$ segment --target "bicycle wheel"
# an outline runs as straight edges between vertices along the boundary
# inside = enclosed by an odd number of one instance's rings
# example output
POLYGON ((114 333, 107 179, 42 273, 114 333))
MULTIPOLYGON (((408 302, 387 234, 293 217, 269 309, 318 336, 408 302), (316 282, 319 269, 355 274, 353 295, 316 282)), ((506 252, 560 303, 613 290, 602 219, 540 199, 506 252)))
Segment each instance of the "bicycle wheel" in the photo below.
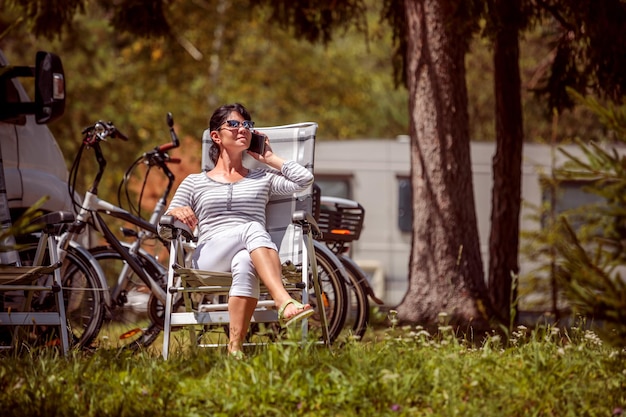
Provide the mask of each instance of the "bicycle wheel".
MULTIPOLYGON (((329 340, 333 342, 339 335, 343 329, 348 308, 348 296, 346 286, 346 281, 345 270, 339 260, 329 249, 315 241, 314 246, 318 275, 322 293, 322 300, 317 300, 313 288, 313 283, 309 282, 310 293, 309 296, 309 301, 314 308, 319 309, 320 305, 324 306, 328 323, 329 340)), ((321 327, 319 312, 309 318, 309 325, 312 329, 321 327)))
MULTIPOLYGON (((102 294, 102 287, 93 268, 89 264, 89 260, 76 248, 70 246, 67 250, 61 267, 62 287, 67 319, 70 332, 70 343, 75 347, 81 348, 90 346, 91 342, 98 333, 104 316, 104 308, 102 294)), ((32 310, 43 311, 54 307, 53 293, 46 294, 34 294, 31 306, 32 310)), ((31 265, 35 255, 37 243, 30 239, 20 251, 20 258, 24 265, 31 265)), ((47 254, 45 262, 49 262, 47 254)))
POLYGON ((369 302, 367 294, 362 284, 367 278, 363 272, 354 261, 347 257, 339 254, 338 257, 342 263, 346 271, 349 281, 347 286, 349 299, 349 306, 346 320, 346 324, 351 327, 352 334, 361 338, 365 334, 369 322, 370 310, 369 302))
MULTIPOLYGON (((154 342, 163 328, 162 319, 164 311, 163 305, 154 298, 146 284, 131 270, 125 288, 116 300, 111 300, 111 306, 107 311, 104 323, 95 344, 99 346, 121 348, 131 348, 146 347, 154 342)), ((121 255, 108 245, 90 249, 90 252, 100 264, 104 272, 111 294, 118 283, 118 279, 123 269, 126 264, 121 255)), ((149 255, 142 252, 136 255, 145 272, 165 289, 166 269, 149 255)))

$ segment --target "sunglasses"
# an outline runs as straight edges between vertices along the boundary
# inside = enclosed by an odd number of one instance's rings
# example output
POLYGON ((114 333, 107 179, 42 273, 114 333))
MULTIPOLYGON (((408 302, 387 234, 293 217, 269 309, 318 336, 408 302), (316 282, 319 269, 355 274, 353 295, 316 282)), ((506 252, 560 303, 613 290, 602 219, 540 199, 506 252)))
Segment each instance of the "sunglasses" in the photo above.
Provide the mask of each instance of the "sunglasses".
POLYGON ((247 120, 241 121, 241 122, 237 120, 227 120, 225 123, 227 126, 219 128, 218 130, 225 129, 223 128, 230 129, 238 129, 242 126, 247 129, 249 130, 253 128, 255 123, 253 121, 247 120))

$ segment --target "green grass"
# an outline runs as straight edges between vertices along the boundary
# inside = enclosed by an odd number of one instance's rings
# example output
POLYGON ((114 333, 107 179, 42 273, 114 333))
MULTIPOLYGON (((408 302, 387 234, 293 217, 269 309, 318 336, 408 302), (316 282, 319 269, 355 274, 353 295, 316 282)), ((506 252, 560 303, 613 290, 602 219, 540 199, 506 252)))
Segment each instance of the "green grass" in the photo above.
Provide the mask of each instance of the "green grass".
POLYGON ((330 350, 318 345, 273 345, 250 350, 245 361, 229 360, 222 350, 174 351, 169 361, 163 361, 154 350, 132 354, 113 350, 101 349, 91 353, 73 351, 69 358, 60 357, 52 351, 35 351, 17 356, 8 355, 0 359, 0 405, 3 416, 354 416, 602 416, 621 415, 626 406, 626 352, 604 344, 590 330, 546 328, 532 332, 520 326, 506 347, 498 336, 490 336, 478 345, 456 337, 448 327, 441 327, 434 336, 416 327, 370 331, 368 340, 347 342, 330 350))

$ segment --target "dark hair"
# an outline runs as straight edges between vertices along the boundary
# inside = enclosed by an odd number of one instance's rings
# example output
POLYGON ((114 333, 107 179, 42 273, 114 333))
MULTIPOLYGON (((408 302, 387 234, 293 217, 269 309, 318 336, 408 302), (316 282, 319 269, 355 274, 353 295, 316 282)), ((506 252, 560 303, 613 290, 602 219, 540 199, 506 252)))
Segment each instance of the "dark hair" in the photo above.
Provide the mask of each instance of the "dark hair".
MULTIPOLYGON (((232 104, 222 105, 213 112, 209 122, 209 127, 210 131, 216 130, 227 121, 231 112, 238 112, 246 120, 251 120, 251 117, 247 109, 241 103, 234 103, 232 104)), ((209 156, 213 163, 216 164, 220 153, 219 147, 215 144, 209 149, 209 156)))

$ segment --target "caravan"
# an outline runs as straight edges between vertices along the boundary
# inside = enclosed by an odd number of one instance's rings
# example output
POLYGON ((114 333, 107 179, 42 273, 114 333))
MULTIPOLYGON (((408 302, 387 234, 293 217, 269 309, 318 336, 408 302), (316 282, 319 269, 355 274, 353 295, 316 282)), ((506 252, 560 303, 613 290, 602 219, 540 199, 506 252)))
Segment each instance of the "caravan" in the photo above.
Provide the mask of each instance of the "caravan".
MULTIPOLYGON (((24 114, 30 111, 26 106, 31 100, 18 77, 3 76, 0 80, 0 146, 5 178, 6 196, 13 221, 43 196, 49 197, 42 207, 44 211, 73 210, 67 184, 68 170, 61 150, 46 124, 51 119, 35 112, 31 114, 24 114), (22 114, 21 109, 28 110, 22 114)), ((10 67, 7 59, 0 49, 0 73, 4 75, 11 69, 24 67, 10 67)), ((62 113, 62 108, 53 110, 62 113)))
MULTIPOLYGON (((401 302, 408 287, 409 263, 412 236, 411 229, 412 216, 410 174, 410 144, 408 136, 393 140, 374 139, 342 141, 319 141, 316 145, 315 178, 322 190, 322 194, 357 200, 365 208, 365 221, 360 239, 352 244, 352 257, 368 274, 375 292, 390 307, 401 302)), ((540 174, 550 172, 551 167, 564 163, 564 156, 548 145, 536 144, 525 144, 522 171, 522 211, 520 217, 520 230, 535 230, 541 226, 528 217, 532 212, 528 204, 538 206, 547 198, 540 185, 540 174)), ((492 159, 495 152, 495 142, 471 142, 471 155, 474 193, 481 251, 485 270, 488 265, 488 246, 490 230, 492 179, 492 159)), ((563 187, 558 206, 570 208, 581 205, 594 197, 581 191, 581 184, 571 184, 563 187)), ((520 259, 520 271, 522 275, 532 267, 520 259)), ((575 146, 569 151, 576 152, 575 146)))

